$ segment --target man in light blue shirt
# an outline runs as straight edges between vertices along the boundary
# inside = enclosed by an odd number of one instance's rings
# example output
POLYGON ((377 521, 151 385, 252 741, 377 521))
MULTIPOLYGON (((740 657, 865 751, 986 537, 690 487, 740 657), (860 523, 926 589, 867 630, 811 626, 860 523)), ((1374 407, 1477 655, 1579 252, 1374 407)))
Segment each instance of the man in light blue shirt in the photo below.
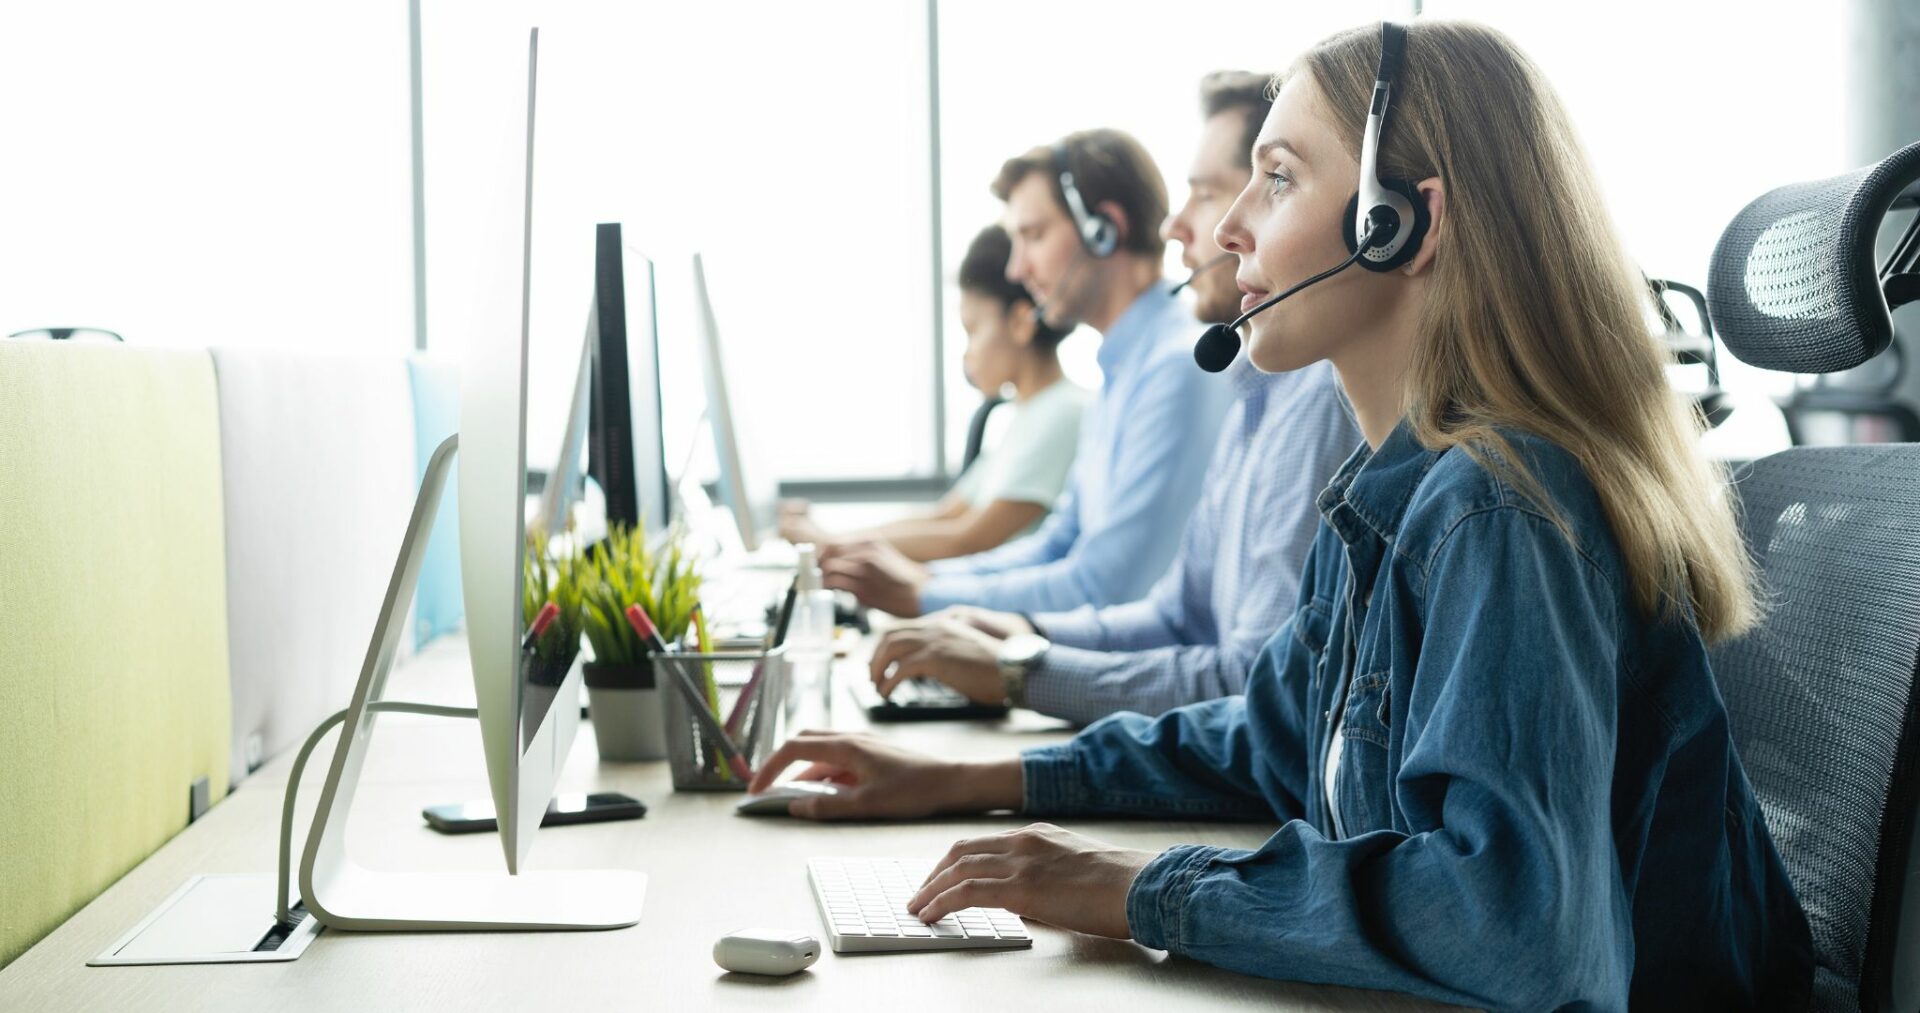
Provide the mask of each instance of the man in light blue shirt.
POLYGON ((1039 531, 993 551, 922 566, 877 543, 829 553, 822 562, 828 586, 851 591, 864 603, 903 617, 961 604, 1015 612, 1057 612, 1129 601, 1142 596, 1168 568, 1202 486, 1208 460, 1230 399, 1221 382, 1195 368, 1190 350, 1198 328, 1161 276, 1167 197, 1161 176, 1138 141, 1116 130, 1082 131, 1007 161, 992 189, 1007 204, 1007 226, 1014 239, 1007 277, 1025 284, 1042 303, 1045 320, 1055 327, 1083 323, 1103 335, 1098 357, 1105 383, 1082 422, 1077 458, 1066 490, 1039 531))
MULTIPOLYGON (((1142 599, 1108 607, 1023 615, 963 608, 894 630, 877 646, 871 674, 885 693, 902 677, 933 677, 984 703, 1009 699, 1005 667, 1020 665, 1021 703, 1039 712, 1084 723, 1128 709, 1153 716, 1189 703, 1240 693, 1264 644, 1291 614, 1297 599, 1300 575, 1319 523, 1316 496, 1361 440, 1327 363, 1290 373, 1263 375, 1242 355, 1226 374, 1237 397, 1215 450, 1202 495, 1173 566, 1142 599)), ((1183 244, 1183 262, 1194 271, 1195 314, 1203 321, 1228 321, 1238 314, 1240 293, 1211 233, 1249 178, 1249 150, 1268 109, 1265 75, 1229 72, 1210 76, 1201 88, 1207 123, 1189 180, 1189 201, 1168 221, 1167 235, 1183 244)))

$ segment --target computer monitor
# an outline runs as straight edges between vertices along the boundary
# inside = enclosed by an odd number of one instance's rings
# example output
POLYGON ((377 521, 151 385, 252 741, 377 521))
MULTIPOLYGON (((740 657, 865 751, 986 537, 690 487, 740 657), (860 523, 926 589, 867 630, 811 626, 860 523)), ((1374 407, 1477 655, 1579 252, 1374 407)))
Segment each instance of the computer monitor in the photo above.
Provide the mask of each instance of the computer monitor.
POLYGON ((458 480, 462 577, 471 664, 487 768, 508 871, 519 873, 578 728, 578 706, 553 706, 557 700, 578 698, 579 673, 573 669, 555 682, 533 678, 520 647, 526 626, 522 610, 523 559, 528 547, 525 512, 527 372, 530 315, 538 31, 530 38, 525 144, 525 169, 519 241, 517 322, 478 328, 470 335, 462 366, 462 398, 458 480))
POLYGON ((701 255, 693 255, 693 276, 707 409, 719 471, 721 498, 735 520, 744 550, 751 552, 759 548, 763 537, 771 535, 777 506, 777 486, 769 474, 752 461, 751 441, 743 439, 738 418, 732 413, 722 351, 701 255))
POLYGON ((568 417, 554 465, 545 477, 540 507, 534 524, 548 539, 567 530, 570 509, 579 497, 581 482, 581 455, 589 427, 589 392, 593 365, 594 313, 590 309, 587 331, 582 344, 571 396, 568 401, 568 417))
POLYGON ((637 253, 636 285, 630 287, 636 301, 629 314, 620 224, 604 222, 596 227, 595 284, 566 424, 554 466, 548 473, 536 522, 550 536, 567 527, 568 511, 581 494, 581 451, 587 450, 586 472, 603 491, 605 523, 641 527, 650 536, 665 531, 669 518, 670 487, 663 446, 652 261, 637 253))
POLYGON ((662 435, 662 410, 654 272, 651 260, 635 252, 630 285, 620 223, 602 223, 596 226, 595 289, 588 336, 592 353, 588 471, 604 493, 606 521, 637 527, 643 523, 649 536, 665 530, 670 519, 670 489, 662 435))

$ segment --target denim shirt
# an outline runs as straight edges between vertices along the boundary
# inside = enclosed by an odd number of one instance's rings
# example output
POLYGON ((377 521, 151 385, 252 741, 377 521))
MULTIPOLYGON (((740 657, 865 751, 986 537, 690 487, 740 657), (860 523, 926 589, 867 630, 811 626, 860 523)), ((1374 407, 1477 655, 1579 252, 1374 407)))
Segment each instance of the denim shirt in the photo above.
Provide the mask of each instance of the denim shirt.
POLYGON ((1436 1000, 1495 1009, 1806 1008, 1813 964, 1809 929, 1736 755, 1701 637, 1688 619, 1650 619, 1635 608, 1619 548, 1584 470, 1556 445, 1519 433, 1507 437, 1552 504, 1546 511, 1460 449, 1430 452, 1401 425, 1375 453, 1362 446, 1318 498, 1322 518, 1294 617, 1268 643, 1241 696, 1178 708, 1155 720, 1123 713, 1089 727, 1069 743, 1025 753, 1026 809, 1033 813, 1282 820, 1283 825, 1256 851, 1186 844, 1163 852, 1138 874, 1126 898, 1130 929, 1138 942, 1257 976, 1408 992, 1436 1000), (1322 772, 1337 714, 1344 741, 1330 794, 1322 772))

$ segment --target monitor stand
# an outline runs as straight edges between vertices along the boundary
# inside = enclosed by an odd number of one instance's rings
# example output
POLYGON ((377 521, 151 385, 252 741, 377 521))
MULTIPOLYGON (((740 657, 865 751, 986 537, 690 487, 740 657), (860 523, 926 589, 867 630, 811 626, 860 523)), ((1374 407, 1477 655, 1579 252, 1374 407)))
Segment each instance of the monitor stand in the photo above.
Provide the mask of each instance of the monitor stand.
MULTIPOLYGON (((645 874, 629 870, 464 873, 375 871, 353 861, 345 845, 347 819, 384 688, 403 630, 434 519, 457 446, 457 437, 448 437, 430 459, 349 709, 328 719, 344 722, 299 867, 299 888, 308 917, 278 918, 274 895, 285 905, 284 877, 267 874, 195 876, 93 960, 90 966, 278 962, 298 959, 323 927, 356 931, 577 930, 622 928, 639 922, 647 883, 645 874)), ((577 670, 562 684, 560 692, 577 691, 577 670)), ((298 768, 288 791, 298 786, 298 768)), ((540 734, 552 734, 551 721, 540 734)))
MULTIPOLYGON (((646 875, 629 870, 456 873, 374 871, 354 862, 346 847, 347 819, 375 720, 371 705, 381 699, 405 624, 405 618, 458 439, 450 436, 430 459, 365 662, 348 709, 307 840, 299 870, 299 886, 306 906, 325 927, 358 931, 614 929, 638 923, 644 903, 646 875)), ((579 693, 577 668, 562 683, 559 694, 579 693)), ((555 723, 548 722, 540 735, 552 735, 555 723)), ((538 751, 543 745, 537 737, 528 752, 538 751)))

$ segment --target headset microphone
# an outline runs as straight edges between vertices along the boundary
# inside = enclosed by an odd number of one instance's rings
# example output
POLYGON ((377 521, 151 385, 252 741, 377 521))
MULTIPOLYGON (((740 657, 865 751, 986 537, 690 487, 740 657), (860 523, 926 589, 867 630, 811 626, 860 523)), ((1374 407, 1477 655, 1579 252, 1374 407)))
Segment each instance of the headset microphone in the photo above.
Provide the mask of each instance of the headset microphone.
POLYGON ((1345 261, 1261 302, 1228 324, 1214 324, 1206 330, 1196 344, 1193 354, 1197 363, 1205 372, 1216 373, 1223 371, 1233 362, 1240 348, 1239 328, 1254 316, 1276 305, 1284 299, 1353 265, 1365 251, 1376 247, 1388 231, 1378 220, 1370 220, 1368 228, 1362 237, 1358 247, 1345 261))
POLYGON ((1230 253, 1223 253, 1193 270, 1188 278, 1173 287, 1170 294, 1176 295, 1180 292, 1193 284, 1201 275, 1235 259, 1235 255, 1230 253))

